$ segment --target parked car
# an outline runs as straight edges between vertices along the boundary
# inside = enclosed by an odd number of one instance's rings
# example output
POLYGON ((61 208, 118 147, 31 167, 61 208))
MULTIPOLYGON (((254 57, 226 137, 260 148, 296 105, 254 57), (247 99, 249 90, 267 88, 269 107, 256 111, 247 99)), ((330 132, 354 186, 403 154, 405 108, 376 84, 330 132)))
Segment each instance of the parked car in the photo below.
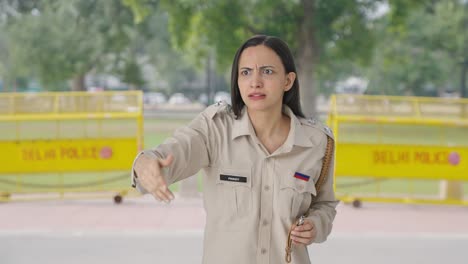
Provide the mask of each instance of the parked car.
POLYGON ((174 104, 178 105, 183 104, 187 104, 191 103, 189 99, 184 95, 181 93, 174 93, 169 99, 168 103, 174 105, 174 104))
POLYGON ((155 92, 148 92, 143 95, 143 100, 144 104, 153 105, 163 104, 167 102, 167 99, 165 95, 161 93, 155 92))
POLYGON ((225 101, 229 104, 231 104, 231 97, 229 93, 228 92, 220 91, 215 93, 214 100, 215 103, 221 101, 225 101))
POLYGON ((200 94, 198 98, 198 102, 205 105, 208 105, 208 98, 207 94, 203 93, 201 94, 200 94))

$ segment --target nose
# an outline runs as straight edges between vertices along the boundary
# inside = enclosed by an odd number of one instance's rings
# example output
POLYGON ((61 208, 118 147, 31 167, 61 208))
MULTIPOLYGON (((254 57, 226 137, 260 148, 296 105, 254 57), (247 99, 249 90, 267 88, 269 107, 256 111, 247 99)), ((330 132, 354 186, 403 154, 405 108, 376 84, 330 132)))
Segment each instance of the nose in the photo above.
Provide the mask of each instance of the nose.
POLYGON ((250 87, 253 88, 261 88, 263 84, 261 77, 258 71, 253 71, 252 76, 251 74, 250 87))

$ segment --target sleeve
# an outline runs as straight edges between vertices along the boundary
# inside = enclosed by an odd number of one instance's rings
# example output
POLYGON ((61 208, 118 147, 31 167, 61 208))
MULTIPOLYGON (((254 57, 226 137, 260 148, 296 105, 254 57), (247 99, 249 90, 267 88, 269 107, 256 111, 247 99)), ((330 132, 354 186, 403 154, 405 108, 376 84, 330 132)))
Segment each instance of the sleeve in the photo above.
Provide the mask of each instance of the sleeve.
POLYGON ((196 117, 190 124, 176 130, 172 136, 156 147, 152 149, 140 152, 136 157, 132 167, 131 177, 132 185, 136 189, 143 194, 147 192, 138 183, 138 176, 134 169, 135 162, 141 155, 145 155, 155 159, 167 157, 169 154, 173 154, 174 159, 171 165, 163 170, 168 185, 184 179, 197 173, 202 168, 209 166, 210 162, 211 152, 212 147, 215 146, 215 138, 210 137, 210 127, 213 123, 211 111, 213 110, 207 109, 196 117))
MULTIPOLYGON (((329 173, 327 178, 311 204, 308 217, 315 225, 317 232, 317 234, 314 242, 319 243, 325 242, 332 229, 332 224, 336 214, 336 206, 340 202, 336 200, 335 195, 333 183, 334 181, 334 171, 335 151, 334 149, 330 163, 329 173)), ((326 143, 325 146, 326 149, 326 143)))

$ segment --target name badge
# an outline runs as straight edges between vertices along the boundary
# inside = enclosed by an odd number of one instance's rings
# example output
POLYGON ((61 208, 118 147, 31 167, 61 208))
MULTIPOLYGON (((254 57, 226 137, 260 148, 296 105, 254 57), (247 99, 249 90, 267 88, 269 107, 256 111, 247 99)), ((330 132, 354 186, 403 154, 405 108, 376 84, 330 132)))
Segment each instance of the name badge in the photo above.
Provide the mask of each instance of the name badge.
POLYGON ((220 174, 220 180, 222 181, 235 182, 239 182, 246 183, 247 181, 247 177, 237 176, 224 174, 220 174))

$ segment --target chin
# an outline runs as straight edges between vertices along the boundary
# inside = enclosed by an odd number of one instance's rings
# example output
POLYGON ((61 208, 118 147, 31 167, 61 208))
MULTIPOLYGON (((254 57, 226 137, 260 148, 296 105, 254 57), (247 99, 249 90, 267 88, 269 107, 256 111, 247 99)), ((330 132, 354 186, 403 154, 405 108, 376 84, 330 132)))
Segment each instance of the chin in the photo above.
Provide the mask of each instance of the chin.
POLYGON ((261 104, 253 103, 255 104, 249 103, 251 104, 246 104, 246 105, 249 110, 249 111, 253 111, 264 112, 271 111, 271 106, 265 105, 266 104, 261 104))

